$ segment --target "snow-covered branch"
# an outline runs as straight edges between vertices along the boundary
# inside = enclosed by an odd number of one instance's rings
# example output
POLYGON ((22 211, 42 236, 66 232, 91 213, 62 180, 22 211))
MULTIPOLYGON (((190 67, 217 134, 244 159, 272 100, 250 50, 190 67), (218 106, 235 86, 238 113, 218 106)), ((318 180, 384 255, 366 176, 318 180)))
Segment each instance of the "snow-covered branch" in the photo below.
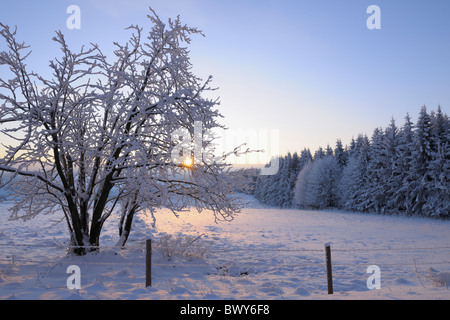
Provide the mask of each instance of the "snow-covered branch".
MULTIPOLYGON (((216 121, 221 116, 217 109, 220 101, 204 98, 207 92, 216 90, 210 87, 212 76, 204 81, 193 74, 187 46, 193 35, 202 35, 201 31, 182 24, 179 17, 164 23, 151 8, 149 18, 152 26, 146 37, 143 28, 133 25, 126 29, 131 32, 129 41, 124 44, 115 43, 114 57, 107 57, 95 43, 75 53, 70 49, 62 33, 58 31, 53 39, 59 44, 61 55, 49 63, 53 76, 47 78, 27 70, 25 60, 31 52, 25 44, 17 42, 15 31, 0 23, 0 33, 9 50, 0 52, 0 66, 9 68, 10 78, 0 78, 0 133, 18 143, 6 146, 6 155, 0 161, 0 172, 13 174, 9 186, 25 196, 18 200, 17 210, 38 202, 47 203, 51 201, 59 205, 47 206, 54 212, 62 209, 68 223, 73 244, 77 246, 98 245, 102 225, 116 208, 121 207, 123 225, 119 228, 123 245, 126 241, 134 214, 139 210, 145 210, 160 206, 167 206, 175 212, 181 211, 188 206, 195 205, 199 210, 208 209, 228 221, 239 208, 239 204, 227 196, 233 192, 235 180, 225 172, 227 166, 222 163, 197 163, 195 168, 188 169, 172 162, 172 152, 177 149, 171 134, 183 127, 194 141, 194 123, 199 120, 203 125, 202 131, 224 127, 216 121), (19 188, 20 183, 28 184, 33 180, 34 188, 29 188, 28 201, 26 188, 19 188), (187 173, 190 178, 181 180, 187 173)), ((202 147, 206 147, 213 141, 205 140, 202 147)))

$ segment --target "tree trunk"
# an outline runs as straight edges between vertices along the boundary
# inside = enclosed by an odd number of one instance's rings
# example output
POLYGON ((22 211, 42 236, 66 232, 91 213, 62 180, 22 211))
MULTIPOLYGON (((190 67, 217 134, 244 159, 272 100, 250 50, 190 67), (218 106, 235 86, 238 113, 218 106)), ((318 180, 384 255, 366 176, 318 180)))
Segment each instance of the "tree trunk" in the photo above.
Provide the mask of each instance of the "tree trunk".
POLYGON ((104 223, 102 215, 106 205, 110 193, 114 185, 110 183, 111 177, 112 179, 112 174, 109 174, 106 178, 102 188, 101 189, 100 195, 98 199, 95 203, 92 218, 89 236, 89 245, 93 247, 89 251, 94 251, 98 250, 100 234, 104 223))
POLYGON ((135 213, 138 207, 137 205, 132 205, 130 209, 128 211, 128 204, 124 210, 123 209, 122 215, 120 220, 119 231, 119 235, 120 237, 118 243, 117 241, 117 246, 119 246, 124 247, 128 239, 131 229, 134 216, 135 213))
MULTIPOLYGON (((72 236, 71 243, 70 253, 80 256, 85 256, 88 251, 87 245, 84 240, 81 240, 81 241, 72 236)), ((88 239, 88 236, 89 235, 85 234, 81 237, 84 239, 88 239)))
POLYGON ((86 255, 86 239, 88 239, 87 230, 83 230, 83 229, 76 206, 69 198, 70 197, 66 197, 68 201, 68 205, 70 217, 70 221, 71 225, 70 224, 71 238, 71 248, 70 252, 71 252, 77 255, 86 255))

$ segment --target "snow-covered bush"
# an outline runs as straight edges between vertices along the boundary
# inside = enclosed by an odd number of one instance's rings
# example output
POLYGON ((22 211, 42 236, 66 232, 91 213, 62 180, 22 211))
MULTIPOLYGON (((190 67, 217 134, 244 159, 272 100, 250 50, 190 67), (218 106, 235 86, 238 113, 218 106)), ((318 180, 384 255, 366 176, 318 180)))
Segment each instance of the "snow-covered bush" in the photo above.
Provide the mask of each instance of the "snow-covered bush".
POLYGON ((155 250, 161 253, 165 257, 169 260, 175 257, 204 258, 208 251, 208 244, 200 238, 204 235, 197 236, 179 235, 163 234, 156 242, 154 246, 155 250))

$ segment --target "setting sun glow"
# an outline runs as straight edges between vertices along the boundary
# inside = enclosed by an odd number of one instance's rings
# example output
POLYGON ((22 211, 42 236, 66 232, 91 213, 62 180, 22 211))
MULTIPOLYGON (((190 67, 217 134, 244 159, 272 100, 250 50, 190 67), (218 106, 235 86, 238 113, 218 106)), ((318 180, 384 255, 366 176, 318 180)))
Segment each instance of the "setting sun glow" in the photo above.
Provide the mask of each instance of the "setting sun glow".
POLYGON ((192 157, 188 157, 184 160, 183 165, 184 167, 188 167, 189 168, 193 166, 193 161, 192 157))

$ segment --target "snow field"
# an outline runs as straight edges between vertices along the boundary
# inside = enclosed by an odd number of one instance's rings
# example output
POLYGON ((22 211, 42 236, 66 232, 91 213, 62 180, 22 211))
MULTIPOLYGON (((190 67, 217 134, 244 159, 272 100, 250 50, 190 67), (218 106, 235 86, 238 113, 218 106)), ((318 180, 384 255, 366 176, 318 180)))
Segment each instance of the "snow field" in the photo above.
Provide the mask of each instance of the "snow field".
POLYGON ((162 299, 166 300, 193 299, 254 299, 259 300, 282 299, 405 299, 450 299, 450 292, 446 286, 450 281, 449 221, 327 211, 280 210, 261 206, 250 197, 251 204, 230 223, 215 224, 208 211, 201 214, 193 211, 184 213, 177 220, 169 210, 160 209, 155 213, 156 221, 155 229, 151 227, 152 220, 144 215, 137 216, 127 249, 112 248, 116 240, 117 221, 113 219, 106 225, 101 241, 105 247, 101 252, 81 257, 67 256, 65 247, 67 243, 65 223, 50 223, 56 216, 41 216, 29 222, 7 221, 5 206, 1 206, 0 247, 0 299, 162 299), (324 243, 330 243, 332 252, 334 295, 327 295, 327 288, 324 247, 324 243), (145 288, 145 242, 146 238, 153 238, 152 273, 152 288, 145 288), (69 276, 66 272, 69 265, 78 265, 81 271, 81 290, 69 290, 65 284, 69 276), (381 270, 381 290, 368 290, 366 282, 370 275, 366 269, 372 265, 378 265, 381 270))

